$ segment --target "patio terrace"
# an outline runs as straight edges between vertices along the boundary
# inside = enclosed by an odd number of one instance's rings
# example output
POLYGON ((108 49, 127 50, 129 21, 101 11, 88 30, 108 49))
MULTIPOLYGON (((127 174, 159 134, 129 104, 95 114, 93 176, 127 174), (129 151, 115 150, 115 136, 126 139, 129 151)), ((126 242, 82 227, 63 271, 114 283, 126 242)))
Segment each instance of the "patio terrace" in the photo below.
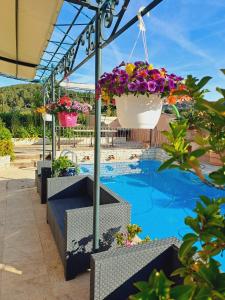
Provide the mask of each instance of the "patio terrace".
POLYGON ((89 299, 89 273, 84 274, 71 281, 65 281, 63 274, 63 269, 55 243, 46 220, 46 207, 40 204, 39 197, 34 186, 34 168, 19 169, 14 167, 0 170, 0 191, 1 195, 0 200, 0 300, 49 300, 58 299, 62 300, 67 299, 84 300, 89 299))

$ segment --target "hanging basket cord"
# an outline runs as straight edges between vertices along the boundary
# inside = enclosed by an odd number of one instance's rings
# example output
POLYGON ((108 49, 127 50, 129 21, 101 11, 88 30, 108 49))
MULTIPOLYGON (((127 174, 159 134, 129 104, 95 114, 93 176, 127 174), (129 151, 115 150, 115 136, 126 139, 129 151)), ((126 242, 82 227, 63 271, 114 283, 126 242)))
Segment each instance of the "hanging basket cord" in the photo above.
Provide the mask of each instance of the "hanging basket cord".
POLYGON ((146 31, 146 27, 142 16, 141 13, 143 11, 144 7, 141 7, 137 15, 138 16, 139 24, 138 22, 139 32, 137 38, 135 41, 134 45, 130 54, 128 62, 129 61, 131 61, 133 54, 135 50, 140 37, 141 36, 142 36, 142 40, 144 49, 145 59, 148 63, 149 61, 149 56, 147 44, 146 31))

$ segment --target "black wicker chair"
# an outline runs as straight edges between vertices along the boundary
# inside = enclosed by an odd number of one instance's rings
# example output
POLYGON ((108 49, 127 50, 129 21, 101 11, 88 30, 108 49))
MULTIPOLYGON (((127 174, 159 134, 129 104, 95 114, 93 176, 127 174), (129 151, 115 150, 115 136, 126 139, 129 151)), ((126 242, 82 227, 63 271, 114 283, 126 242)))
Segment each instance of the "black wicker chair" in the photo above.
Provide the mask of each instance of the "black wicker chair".
MULTIPOLYGON (((93 179, 85 176, 77 176, 75 177, 61 177, 48 179, 48 183, 47 220, 50 226, 60 254, 64 267, 65 280, 73 279, 77 274, 87 270, 90 266, 90 254, 92 253, 93 231, 93 179)), ((130 205, 114 194, 105 187, 101 185, 100 194, 100 250, 103 251, 108 249, 115 245, 114 237, 115 233, 125 229, 126 225, 130 223, 130 205)))
MULTIPOLYGON (((178 249, 182 243, 174 237, 165 239, 154 241, 145 244, 128 247, 120 247, 107 251, 91 255, 91 272, 90 295, 90 300, 101 300, 105 299, 110 300, 123 300, 128 299, 129 295, 137 293, 137 290, 132 283, 139 281, 147 281, 151 272, 155 269, 160 270, 162 269, 168 277, 176 269, 181 266, 178 257, 178 249)), ((174 282, 178 282, 177 277, 174 282)))

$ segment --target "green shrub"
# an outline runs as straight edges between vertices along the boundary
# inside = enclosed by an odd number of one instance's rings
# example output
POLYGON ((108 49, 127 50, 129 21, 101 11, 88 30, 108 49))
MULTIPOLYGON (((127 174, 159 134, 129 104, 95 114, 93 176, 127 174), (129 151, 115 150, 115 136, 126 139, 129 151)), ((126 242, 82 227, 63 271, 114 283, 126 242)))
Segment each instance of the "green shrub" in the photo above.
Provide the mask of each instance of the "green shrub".
POLYGON ((0 140, 0 156, 5 156, 9 155, 12 160, 15 158, 14 151, 14 146, 12 140, 7 140, 7 139, 5 140, 0 140))
POLYGON ((30 136, 26 128, 24 127, 18 127, 14 133, 14 137, 17 138, 29 138, 30 136))
POLYGON ((11 140, 12 136, 10 130, 5 127, 3 123, 4 122, 0 122, 0 140, 11 140))
POLYGON ((28 134, 30 138, 36 138, 40 135, 40 131, 38 127, 36 127, 33 125, 29 125, 27 129, 28 134))
POLYGON ((12 160, 14 157, 14 145, 13 145, 11 132, 5 127, 3 122, 0 119, 0 156, 4 156, 9 155, 11 158, 12 160))

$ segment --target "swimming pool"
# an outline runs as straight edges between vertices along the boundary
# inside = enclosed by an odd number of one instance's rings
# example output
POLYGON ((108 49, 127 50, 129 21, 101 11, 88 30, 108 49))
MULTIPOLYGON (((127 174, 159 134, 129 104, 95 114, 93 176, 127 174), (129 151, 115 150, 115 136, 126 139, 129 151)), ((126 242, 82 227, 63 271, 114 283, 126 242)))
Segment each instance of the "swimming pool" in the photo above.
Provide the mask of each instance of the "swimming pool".
MULTIPOLYGON (((183 235, 190 230, 184 223, 184 218, 189 215, 193 215, 192 211, 200 195, 206 195, 209 197, 225 197, 225 192, 205 185, 194 175, 188 172, 183 172, 175 169, 156 172, 161 163, 158 161, 148 161, 142 161, 134 163, 114 163, 101 165, 101 180, 107 187, 130 203, 132 207, 132 222, 140 225, 143 230, 142 237, 149 235, 151 239, 175 236, 181 239, 183 235)), ((93 165, 86 165, 80 168, 82 173, 93 173, 93 165), (85 168, 86 172, 81 168, 85 168)), ((223 269, 225 269, 225 260, 223 263, 223 269)), ((223 207, 223 213, 225 213, 225 207, 223 207)))

